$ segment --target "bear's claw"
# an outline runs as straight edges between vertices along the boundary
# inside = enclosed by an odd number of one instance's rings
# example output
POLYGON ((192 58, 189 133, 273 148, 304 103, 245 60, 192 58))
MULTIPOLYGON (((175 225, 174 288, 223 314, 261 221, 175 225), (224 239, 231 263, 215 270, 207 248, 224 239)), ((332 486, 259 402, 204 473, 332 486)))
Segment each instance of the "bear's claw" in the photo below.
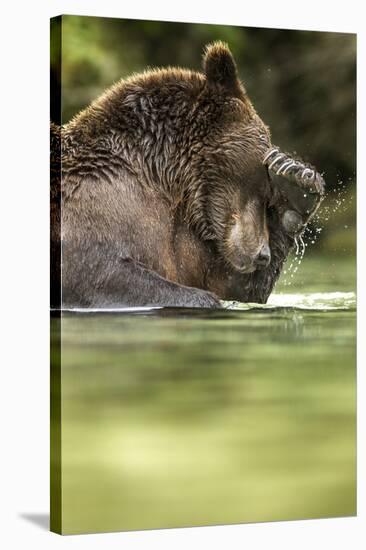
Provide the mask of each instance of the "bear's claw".
POLYGON ((295 159, 290 155, 286 153, 282 153, 278 147, 272 147, 266 154, 263 159, 263 164, 267 166, 269 171, 271 171, 277 175, 284 176, 291 180, 307 192, 317 194, 321 196, 325 195, 325 183, 322 176, 317 172, 315 168, 310 165, 305 163, 298 159, 295 159))

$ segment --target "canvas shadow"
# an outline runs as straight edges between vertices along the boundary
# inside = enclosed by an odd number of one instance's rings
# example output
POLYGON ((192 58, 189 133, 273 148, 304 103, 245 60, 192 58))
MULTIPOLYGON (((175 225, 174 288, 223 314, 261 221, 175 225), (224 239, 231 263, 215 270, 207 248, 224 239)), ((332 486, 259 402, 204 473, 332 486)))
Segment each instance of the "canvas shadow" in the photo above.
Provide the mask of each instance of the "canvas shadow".
POLYGON ((23 513, 19 515, 23 519, 30 522, 44 530, 49 530, 49 520, 50 522, 49 514, 35 513, 23 513))

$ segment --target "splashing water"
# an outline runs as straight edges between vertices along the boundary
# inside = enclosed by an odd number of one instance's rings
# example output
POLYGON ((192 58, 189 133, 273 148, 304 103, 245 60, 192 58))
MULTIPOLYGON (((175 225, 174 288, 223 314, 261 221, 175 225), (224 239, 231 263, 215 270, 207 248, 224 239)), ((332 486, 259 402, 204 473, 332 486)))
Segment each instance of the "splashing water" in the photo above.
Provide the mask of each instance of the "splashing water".
POLYGON ((356 296, 354 292, 314 292, 316 293, 272 294, 266 304, 247 304, 236 302, 224 302, 225 307, 228 309, 240 310, 269 309, 269 310, 294 309, 320 311, 346 310, 353 311, 356 307, 356 296))
POLYGON ((295 254, 292 258, 289 265, 284 271, 284 278, 283 282, 284 286, 290 286, 292 281, 291 281, 298 270, 304 257, 306 249, 306 245, 303 239, 303 235, 299 235, 299 236, 295 238, 295 254), (285 276, 290 275, 290 280, 285 276))
MULTIPOLYGON (((285 287, 291 285, 304 257, 306 251, 310 246, 315 245, 318 239, 327 223, 333 215, 339 212, 346 212, 351 205, 352 197, 347 197, 347 187, 342 180, 339 180, 337 189, 330 190, 327 194, 327 201, 323 203, 313 217, 310 223, 306 228, 303 234, 295 238, 295 250, 283 272, 282 282, 285 287)), ((345 229, 349 228, 345 225, 345 229)))
POLYGON ((338 183, 338 188, 332 190, 327 193, 328 200, 327 203, 322 205, 320 211, 316 214, 315 219, 319 220, 319 216, 321 215, 325 222, 329 221, 332 215, 338 212, 343 212, 347 211, 351 204, 353 198, 351 194, 351 196, 347 196, 348 189, 344 182, 341 179, 338 183))

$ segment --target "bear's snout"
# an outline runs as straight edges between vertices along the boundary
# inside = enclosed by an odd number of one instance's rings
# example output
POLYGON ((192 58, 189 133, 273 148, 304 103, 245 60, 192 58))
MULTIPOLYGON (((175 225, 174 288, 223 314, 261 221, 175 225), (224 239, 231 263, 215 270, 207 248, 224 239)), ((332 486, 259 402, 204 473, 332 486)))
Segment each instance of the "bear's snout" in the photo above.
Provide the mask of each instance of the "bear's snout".
POLYGON ((224 253, 227 261, 238 271, 242 273, 251 273, 259 269, 264 269, 270 264, 271 258, 271 251, 268 242, 268 231, 259 231, 259 223, 251 216, 244 216, 243 213, 241 218, 237 217, 234 225, 232 225, 226 242, 224 253))
POLYGON ((271 258, 271 253, 269 245, 266 242, 262 247, 254 262, 257 269, 262 269, 266 267, 270 264, 271 258))

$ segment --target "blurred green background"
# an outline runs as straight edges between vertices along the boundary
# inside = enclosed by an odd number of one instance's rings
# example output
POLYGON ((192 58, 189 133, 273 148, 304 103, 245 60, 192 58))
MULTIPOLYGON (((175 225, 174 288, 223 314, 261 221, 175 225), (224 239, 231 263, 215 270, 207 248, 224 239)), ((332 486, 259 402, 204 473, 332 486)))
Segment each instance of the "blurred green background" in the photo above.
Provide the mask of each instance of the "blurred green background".
MULTIPOLYGON (((62 373, 62 529, 66 533, 351 515, 356 514, 355 381, 355 254, 356 164, 355 151, 356 111, 356 35, 68 16, 62 16, 62 114, 59 110, 58 50, 51 48, 51 119, 64 123, 120 78, 150 67, 174 65, 200 70, 203 47, 217 38, 227 42, 236 58, 240 75, 260 116, 271 127, 273 142, 313 163, 326 177, 328 196, 305 236, 307 251, 303 261, 292 254, 271 299, 282 307, 210 313, 166 310, 137 314, 100 315, 68 314, 52 321, 52 355, 53 403, 57 402, 59 385, 57 375, 62 373)), ((52 418, 53 433, 57 436, 58 416, 52 418)), ((60 29, 60 20, 53 21, 53 31, 60 29)))

